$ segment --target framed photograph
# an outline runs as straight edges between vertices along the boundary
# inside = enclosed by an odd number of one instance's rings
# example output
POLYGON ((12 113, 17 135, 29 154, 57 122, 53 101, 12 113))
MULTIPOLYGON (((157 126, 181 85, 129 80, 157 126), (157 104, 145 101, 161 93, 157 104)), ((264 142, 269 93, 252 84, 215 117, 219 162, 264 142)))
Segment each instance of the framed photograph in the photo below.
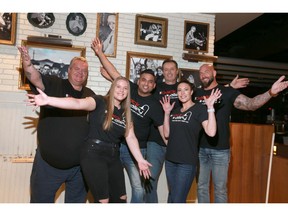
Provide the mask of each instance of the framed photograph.
POLYGON ((168 23, 168 19, 164 18, 156 17, 141 15, 136 15, 135 28, 135 44, 160 47, 167 47, 168 23))
MULTIPOLYGON (((68 68, 73 57, 78 56, 85 57, 86 53, 86 47, 72 47, 42 44, 36 43, 29 43, 25 40, 22 40, 22 46, 26 46, 28 50, 29 54, 31 58, 31 62, 38 71, 42 74, 55 75, 63 79, 68 79, 68 68)), ((31 89, 29 87, 28 81, 26 77, 22 68, 22 57, 20 60, 19 86, 17 87, 20 89, 27 90, 31 89)))
POLYGON ((29 13, 27 14, 27 18, 29 22, 29 23, 35 27, 40 28, 47 28, 51 27, 54 23, 55 21, 55 17, 53 13, 29 13))
POLYGON ((83 34, 86 30, 87 26, 87 22, 85 16, 81 13, 71 13, 67 16, 66 23, 66 27, 70 34, 75 35, 73 36, 78 36, 83 34))
POLYGON ((179 78, 180 82, 182 80, 186 80, 193 84, 196 88, 200 88, 201 86, 201 82, 199 76, 199 71, 194 69, 180 68, 179 69, 179 78))
POLYGON ((172 56, 145 53, 131 52, 127 52, 126 61, 126 78, 135 83, 137 82, 140 76, 140 72, 146 69, 151 69, 154 71, 157 78, 157 82, 163 82, 164 78, 162 70, 162 64, 164 60, 168 59, 172 59, 172 56))
POLYGON ((16 34, 17 13, 0 13, 0 44, 14 45, 15 44, 16 34))
POLYGON ((184 23, 184 32, 183 49, 188 51, 197 52, 201 52, 206 53, 208 52, 209 34, 209 23, 204 23, 189 21, 185 20, 184 23))
POLYGON ((116 57, 117 50, 117 46, 118 26, 118 18, 119 14, 117 13, 99 13, 98 12, 97 17, 96 36, 102 41, 103 45, 103 50, 104 54, 108 57, 116 57))

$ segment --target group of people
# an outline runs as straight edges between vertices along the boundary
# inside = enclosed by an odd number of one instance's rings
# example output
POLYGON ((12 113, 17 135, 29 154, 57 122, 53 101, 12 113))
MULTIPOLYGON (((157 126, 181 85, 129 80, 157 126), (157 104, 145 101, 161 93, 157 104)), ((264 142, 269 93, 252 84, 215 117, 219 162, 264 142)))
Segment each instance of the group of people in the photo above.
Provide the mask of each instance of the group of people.
POLYGON ((157 189, 159 177, 165 161, 165 167, 169 193, 167 202, 172 203, 185 203, 189 190, 199 167, 198 188, 198 203, 210 202, 209 185, 211 172, 214 189, 214 202, 227 202, 227 176, 230 157, 229 133, 229 117, 233 106, 243 110, 256 110, 288 86, 288 81, 284 81, 285 77, 281 76, 272 86, 270 90, 253 98, 247 97, 234 88, 240 88, 247 85, 248 79, 234 79, 228 87, 217 84, 216 73, 212 65, 204 64, 199 68, 199 73, 202 89, 196 88, 188 81, 177 81, 178 75, 178 63, 173 60, 165 60, 162 65, 163 74, 165 82, 156 84, 155 73, 149 69, 142 71, 136 84, 121 76, 112 63, 108 60, 103 51, 103 43, 96 37, 92 42, 91 47, 102 64, 101 73, 106 79, 112 82, 110 89, 105 96, 97 95, 90 89, 85 86, 88 75, 88 62, 82 57, 76 57, 72 59, 68 70, 68 79, 62 79, 52 76, 43 75, 33 66, 26 48, 22 46, 18 48, 22 56, 24 70, 34 94, 28 94, 30 105, 40 106, 40 115, 38 127, 38 144, 31 174, 31 202, 54 202, 56 190, 65 182, 65 202, 86 202, 87 189, 91 191, 94 201, 102 203, 113 202, 122 203, 127 202, 123 168, 127 170, 132 190, 131 203, 158 203, 157 189))

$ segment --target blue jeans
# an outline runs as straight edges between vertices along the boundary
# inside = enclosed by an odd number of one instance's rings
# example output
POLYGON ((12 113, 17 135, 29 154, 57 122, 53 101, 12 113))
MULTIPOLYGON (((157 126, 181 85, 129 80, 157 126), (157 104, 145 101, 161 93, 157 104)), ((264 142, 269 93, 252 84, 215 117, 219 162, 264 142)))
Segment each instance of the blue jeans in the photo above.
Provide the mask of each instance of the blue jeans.
POLYGON ((37 149, 32 169, 31 177, 30 178, 31 196, 30 203, 54 203, 55 199, 55 195, 57 191, 64 182, 65 184, 65 203, 86 203, 86 198, 87 192, 85 186, 80 166, 76 166, 68 169, 58 169, 49 165, 48 163, 43 160, 39 151, 37 149))
POLYGON ((152 167, 150 167, 151 176, 149 180, 148 184, 146 184, 146 202, 149 203, 158 203, 158 197, 157 192, 158 182, 163 166, 165 160, 166 148, 167 147, 159 145, 155 142, 151 141, 147 142, 147 153, 146 160, 152 164, 152 167))
POLYGON ((196 170, 197 167, 195 165, 174 163, 170 161, 166 160, 165 163, 165 167, 168 186, 169 191, 168 198, 168 203, 186 203, 187 196, 195 176, 196 170))
POLYGON ((230 157, 230 149, 220 150, 211 149, 207 148, 200 148, 199 153, 199 160, 200 164, 198 184, 197 189, 198 187, 198 203, 210 203, 210 186, 209 184, 211 171, 212 173, 212 177, 214 189, 214 203, 227 203, 227 180, 228 172, 230 157))
MULTIPOLYGON (((132 189, 132 192, 131 203, 144 203, 145 201, 145 190, 144 186, 145 182, 145 179, 141 176, 140 175, 137 162, 134 158, 127 145, 121 143, 120 150, 120 158, 123 165, 128 175, 132 189)), ((141 148, 143 149, 140 149, 142 154, 145 159, 146 155, 146 148, 141 148)))

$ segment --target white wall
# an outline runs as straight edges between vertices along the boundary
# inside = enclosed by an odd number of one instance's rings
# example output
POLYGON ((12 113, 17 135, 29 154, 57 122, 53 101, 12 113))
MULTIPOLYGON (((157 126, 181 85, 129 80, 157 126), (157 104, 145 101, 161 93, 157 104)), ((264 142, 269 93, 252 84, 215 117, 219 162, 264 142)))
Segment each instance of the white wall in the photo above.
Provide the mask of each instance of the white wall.
MULTIPOLYGON (((0 192, 0 202, 13 203, 25 203, 29 202, 29 180, 32 163, 12 163, 11 160, 18 157, 27 157, 34 156, 36 145, 36 134, 34 126, 37 122, 37 113, 33 112, 31 107, 27 107, 24 102, 26 91, 18 89, 19 75, 18 69, 20 65, 20 55, 17 49, 22 40, 26 40, 28 35, 41 36, 45 34, 55 34, 60 35, 64 38, 72 39, 74 46, 86 46, 86 54, 89 64, 89 77, 87 86, 91 88, 98 94, 106 94, 110 84, 100 75, 99 70, 100 65, 98 60, 94 55, 90 47, 91 40, 95 37, 96 33, 97 13, 84 13, 87 20, 87 28, 84 34, 80 36, 74 36, 70 34, 66 28, 66 18, 69 13, 54 13, 55 18, 55 22, 53 26, 47 29, 41 29, 34 27, 28 22, 26 13, 19 13, 17 16, 17 32, 15 45, 0 45, 0 192)), ((182 59, 183 46, 184 20, 210 23, 209 38, 209 50, 208 55, 213 55, 214 47, 214 15, 189 13, 162 13, 144 14, 147 15, 168 18, 168 39, 167 48, 138 45, 134 44, 135 18, 136 14, 128 13, 119 13, 119 19, 117 53, 116 58, 110 58, 111 61, 121 73, 125 76, 126 66, 126 52, 130 51, 173 56, 173 59, 177 61, 180 68, 186 68, 197 69, 201 63, 192 63, 182 59)), ((159 188, 159 198, 160 202, 166 202, 167 196, 167 189, 165 176, 165 172, 162 172, 159 188)), ((130 199, 130 188, 126 175, 127 188, 127 192, 130 199)), ((63 193, 59 198, 58 202, 63 202, 63 193)))

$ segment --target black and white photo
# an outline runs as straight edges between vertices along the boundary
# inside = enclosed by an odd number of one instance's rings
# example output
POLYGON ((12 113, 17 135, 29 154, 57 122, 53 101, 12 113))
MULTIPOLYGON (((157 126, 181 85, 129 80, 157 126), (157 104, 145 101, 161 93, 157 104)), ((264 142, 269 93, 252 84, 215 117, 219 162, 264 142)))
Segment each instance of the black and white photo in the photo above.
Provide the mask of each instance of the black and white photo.
POLYGON ((51 27, 54 23, 55 21, 55 17, 53 13, 29 13, 27 14, 27 18, 29 22, 29 23, 35 27, 40 28, 47 28, 51 27))
POLYGON ((133 52, 127 52, 126 67, 126 78, 130 80, 132 82, 136 84, 140 76, 140 73, 144 70, 149 69, 153 70, 158 82, 163 82, 164 80, 162 69, 162 64, 164 60, 168 59, 172 59, 172 56, 161 55, 133 52))
POLYGON ((13 45, 15 44, 16 32, 16 13, 0 13, 0 44, 13 45))
POLYGON ((97 18, 97 31, 96 35, 100 40, 103 44, 103 53, 107 56, 112 57, 116 57, 117 47, 118 24, 118 13, 98 13, 97 18))
POLYGON ((144 15, 136 15, 135 34, 135 44, 138 44, 150 46, 167 47, 167 35, 168 23, 168 19, 164 18, 148 16, 144 15))
POLYGON ((86 30, 87 26, 87 22, 85 16, 81 13, 71 13, 67 16, 66 23, 66 27, 69 32, 70 33, 75 36, 78 36, 83 34, 86 30))
POLYGON ((183 49, 185 50, 197 52, 208 52, 208 45, 209 27, 209 23, 204 23, 188 21, 185 21, 184 26, 184 30, 183 49))

